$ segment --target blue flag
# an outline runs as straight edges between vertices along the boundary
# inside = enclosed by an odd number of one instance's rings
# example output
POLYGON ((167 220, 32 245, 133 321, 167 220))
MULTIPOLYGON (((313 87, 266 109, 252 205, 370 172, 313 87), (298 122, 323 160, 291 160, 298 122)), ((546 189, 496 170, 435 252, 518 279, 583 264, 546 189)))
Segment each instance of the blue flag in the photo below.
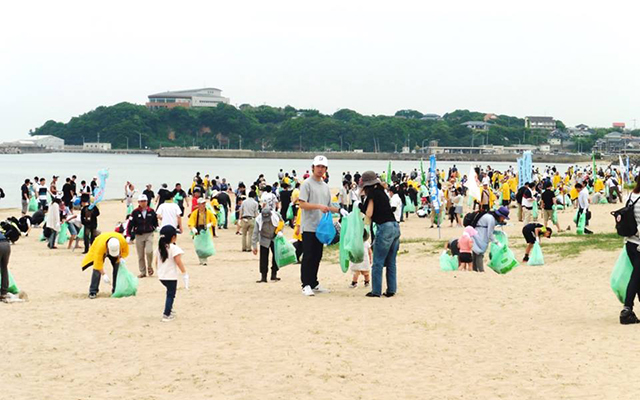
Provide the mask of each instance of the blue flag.
POLYGON ((435 210, 438 214, 440 209, 440 204, 438 192, 436 170, 436 159, 435 155, 430 155, 430 166, 429 171, 430 179, 429 183, 430 193, 432 205, 435 210))

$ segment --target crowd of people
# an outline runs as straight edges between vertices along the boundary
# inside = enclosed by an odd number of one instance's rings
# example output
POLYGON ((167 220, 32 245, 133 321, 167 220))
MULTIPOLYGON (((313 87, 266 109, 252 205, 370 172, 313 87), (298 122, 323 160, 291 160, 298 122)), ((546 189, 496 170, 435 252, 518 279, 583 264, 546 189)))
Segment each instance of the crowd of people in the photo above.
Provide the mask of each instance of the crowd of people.
MULTIPOLYGON (((509 221, 522 224, 522 235, 527 245, 522 260, 527 262, 532 248, 538 240, 572 228, 559 220, 557 210, 574 210, 577 229, 582 218, 584 235, 593 233, 588 229, 591 204, 622 201, 622 184, 635 175, 613 168, 571 167, 562 173, 553 166, 533 169, 529 182, 519 182, 517 170, 474 167, 465 175, 456 166, 431 173, 414 169, 407 173, 400 171, 342 173, 339 188, 334 196, 329 187, 329 162, 325 156, 316 156, 310 169, 300 176, 296 172, 279 170, 276 181, 270 182, 261 174, 251 183, 238 182, 234 188, 224 177, 196 173, 186 190, 177 182, 171 190, 165 182, 156 193, 150 183, 140 192, 132 182, 126 182, 122 200, 126 208, 123 221, 113 229, 98 230, 101 207, 94 200, 99 187, 98 177, 78 183, 75 175, 68 177, 59 190, 59 177, 54 175, 49 184, 41 177, 25 180, 21 188, 22 217, 14 222, 21 235, 27 235, 33 227, 43 226, 42 238, 52 250, 63 244, 73 251, 83 240, 84 268, 93 267, 88 298, 97 298, 101 279, 110 283, 115 291, 119 261, 128 256, 130 243, 135 245, 140 279, 157 274, 167 291, 163 321, 173 320, 172 307, 180 271, 188 287, 188 276, 177 241, 180 234, 190 234, 194 241, 200 265, 205 265, 213 252, 199 248, 213 245, 217 230, 235 229, 241 251, 258 255, 259 283, 279 281, 275 242, 286 226, 293 229, 292 242, 300 269, 301 292, 305 297, 330 292, 318 280, 325 244, 315 232, 325 215, 331 215, 337 235, 331 243, 339 242, 342 219, 350 213, 359 212, 366 228, 362 233, 362 261, 351 264, 352 275, 349 287, 356 288, 361 275, 369 297, 393 297, 397 292, 396 259, 400 244, 400 224, 414 215, 428 220, 429 228, 464 227, 463 234, 448 241, 447 248, 458 257, 460 270, 484 272, 484 255, 496 240, 495 229, 509 221), (108 258, 113 268, 113 282, 104 273, 104 262, 108 258)), ((3 228, 0 238, 0 264, 2 276, 2 300, 7 302, 7 272, 10 250, 7 229, 3 228)), ((632 300, 624 309, 634 318, 632 300)), ((632 280, 637 283, 640 279, 634 274, 632 280)), ((637 284, 629 290, 640 291, 637 284)))

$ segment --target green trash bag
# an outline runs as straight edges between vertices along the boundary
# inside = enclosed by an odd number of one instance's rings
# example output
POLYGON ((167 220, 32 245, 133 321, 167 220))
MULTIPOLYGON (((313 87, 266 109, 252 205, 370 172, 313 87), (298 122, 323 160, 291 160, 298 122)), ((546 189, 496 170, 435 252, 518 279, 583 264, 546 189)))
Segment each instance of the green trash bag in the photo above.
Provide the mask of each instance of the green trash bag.
POLYGON ((528 265, 531 266, 539 266, 544 265, 544 261, 543 254, 541 248, 541 247, 538 241, 536 241, 536 242, 533 246, 531 253, 529 257, 528 265))
POLYGON ((29 212, 33 212, 37 211, 38 207, 38 204, 36 199, 35 196, 32 196, 29 201, 28 210, 29 212))
POLYGON ((509 247, 508 246, 508 237, 505 232, 499 231, 494 231, 494 237, 501 245, 509 247))
POLYGON ((534 200, 532 208, 532 217, 535 222, 538 218, 539 211, 538 209, 538 205, 537 201, 534 200))
POLYGON ((61 226, 60 231, 57 238, 57 243, 61 245, 66 243, 69 240, 70 234, 67 222, 63 222, 61 226))
POLYGON ((343 219, 341 227, 340 242, 345 244, 342 247, 347 254, 349 261, 355 263, 361 263, 364 259, 364 242, 363 238, 364 234, 364 222, 360 210, 356 209, 350 213, 343 219), (346 226, 346 232, 344 230, 346 226))
MULTIPOLYGON (((8 289, 7 289, 9 293, 16 294, 16 296, 19 292, 19 290, 11 273, 11 271, 8 271, 9 283, 8 289)), ((2 276, 1 271, 0 270, 0 280, 2 276)))
POLYGON ((490 260, 487 265, 498 274, 504 274, 510 271, 518 265, 518 263, 512 251, 506 245, 500 244, 491 244, 490 251, 490 260))
POLYGON ((339 261, 341 268, 342 272, 345 273, 348 271, 350 264, 349 255, 345 248, 346 242, 347 241, 342 238, 346 238, 348 234, 349 225, 345 223, 341 227, 339 246, 339 261))
POLYGON ((115 289, 111 297, 116 298, 120 298, 124 297, 135 296, 137 292, 138 284, 138 278, 134 275, 127 269, 125 261, 121 259, 118 267, 118 271, 116 280, 115 289))
POLYGON ((131 215, 134 209, 133 206, 133 204, 129 204, 131 205, 128 205, 126 211, 126 215, 131 215))
POLYGON ((229 215, 229 223, 233 225, 235 225, 237 221, 236 217, 235 212, 230 212, 229 215))
POLYGON ((407 213, 414 213, 416 209, 415 208, 415 204, 408 198, 407 197, 407 201, 404 207, 403 212, 407 213))
POLYGON ((210 230, 205 230, 199 234, 194 236, 194 245, 198 258, 207 258, 212 256, 216 253, 214 245, 213 240, 212 234, 210 230))
POLYGON ((552 208, 552 218, 551 216, 552 223, 557 225, 558 224, 557 205, 553 205, 552 208))
POLYGON ((626 297, 627 288, 633 270, 633 266, 627 253, 625 245, 622 250, 614 266, 610 279, 610 284, 613 291, 620 302, 624 304, 626 297))
POLYGON ((84 238, 84 227, 83 225, 79 232, 76 238, 80 240, 83 240, 84 238))
POLYGON ((583 235, 585 230, 586 224, 586 213, 584 212, 582 213, 581 214, 579 220, 577 224, 577 234, 579 235, 583 235))
POLYGON ((564 210, 564 206, 560 204, 556 204, 558 205, 555 205, 557 211, 558 210, 564 210))
POLYGON ((602 196, 599 201, 599 204, 608 204, 607 198, 603 196, 602 196))
POLYGON ((294 217, 293 212, 293 206, 294 205, 290 204, 286 212, 286 221, 290 221, 293 220, 294 217))
POLYGON ((278 269, 288 265, 295 264, 297 260, 295 247, 279 232, 274 240, 274 245, 275 259, 278 269))
POLYGON ((221 207, 220 211, 217 214, 217 226, 219 227, 223 227, 226 221, 225 215, 224 212, 224 208, 221 207))
POLYGON ((442 271, 454 271, 458 270, 459 263, 458 262, 458 258, 459 257, 450 255, 448 251, 444 250, 440 257, 440 267, 442 271))
POLYGON ((45 231, 41 232, 41 234, 39 238, 39 241, 45 241, 49 240, 44 236, 44 232, 45 231))

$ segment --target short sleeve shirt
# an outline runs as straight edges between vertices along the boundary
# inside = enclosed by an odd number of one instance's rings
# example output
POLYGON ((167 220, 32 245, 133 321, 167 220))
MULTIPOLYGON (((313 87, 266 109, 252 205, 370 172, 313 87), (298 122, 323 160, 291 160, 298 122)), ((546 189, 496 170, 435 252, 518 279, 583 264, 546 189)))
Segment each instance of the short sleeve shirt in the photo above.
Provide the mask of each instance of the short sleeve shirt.
POLYGON ((158 260, 158 278, 161 280, 177 280, 179 275, 179 270, 174 258, 175 256, 183 254, 184 252, 181 248, 174 244, 170 244, 168 251, 168 256, 166 260, 162 261, 158 250, 156 250, 156 256, 158 260))
MULTIPOLYGON (((312 204, 317 204, 330 206, 331 202, 331 194, 328 185, 323 181, 317 181, 311 177, 304 181, 300 188, 299 200, 312 204)), ((323 214, 320 210, 302 210, 301 225, 302 232, 315 232, 323 214)))

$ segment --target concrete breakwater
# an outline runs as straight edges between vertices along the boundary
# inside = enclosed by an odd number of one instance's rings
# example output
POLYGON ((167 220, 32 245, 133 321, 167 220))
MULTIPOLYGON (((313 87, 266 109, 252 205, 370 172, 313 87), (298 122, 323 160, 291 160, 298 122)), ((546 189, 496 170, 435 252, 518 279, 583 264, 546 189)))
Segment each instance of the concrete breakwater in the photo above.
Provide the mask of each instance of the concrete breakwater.
MULTIPOLYGON (((173 148, 156 150, 159 157, 215 158, 275 159, 311 159, 318 153, 312 152, 285 152, 241 150, 206 150, 178 149, 173 148)), ((400 160, 413 161, 430 158, 428 153, 386 153, 326 152, 325 155, 331 159, 358 160, 400 160)), ((515 162, 521 154, 437 154, 437 160, 442 161, 455 161, 502 162, 515 162)), ((587 162, 591 160, 590 155, 565 155, 543 154, 533 154, 533 161, 537 163, 576 163, 587 162)))

